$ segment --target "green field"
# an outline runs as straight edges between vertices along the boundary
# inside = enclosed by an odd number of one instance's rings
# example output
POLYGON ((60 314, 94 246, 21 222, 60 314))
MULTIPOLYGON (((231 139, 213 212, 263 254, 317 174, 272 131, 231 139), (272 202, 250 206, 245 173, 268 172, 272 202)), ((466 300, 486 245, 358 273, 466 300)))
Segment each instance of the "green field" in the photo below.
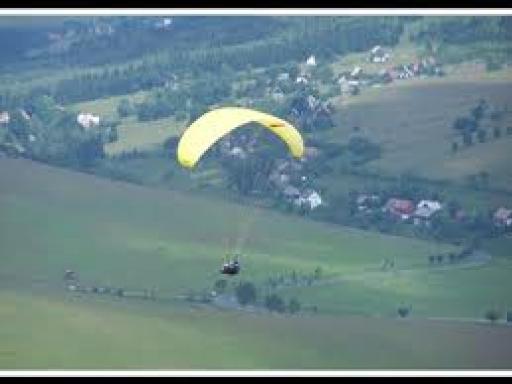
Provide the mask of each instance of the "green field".
POLYGON ((512 327, 468 322, 431 320, 427 317, 480 317, 491 305, 503 310, 512 306, 509 295, 511 265, 510 240, 504 239, 489 245, 494 257, 490 264, 479 268, 436 271, 425 269, 425 258, 430 252, 450 249, 446 246, 313 222, 264 210, 252 214, 250 209, 203 197, 140 187, 19 160, 1 159, 0 164, 0 219, 2 251, 0 261, 0 312, 2 316, 0 369, 99 369, 104 368, 215 369, 361 369, 510 368, 512 327), (281 293, 298 297, 304 305, 315 304, 320 308, 317 315, 284 316, 221 310, 186 303, 177 298, 188 290, 211 287, 227 240, 245 225, 251 232, 244 246, 246 270, 240 278, 257 282, 269 275, 292 269, 309 272, 320 264, 331 281, 308 288, 287 288, 281 293), (166 302, 152 302, 64 292, 60 284, 65 268, 74 268, 84 281, 136 289, 154 287, 171 299, 166 302), (411 319, 396 320, 395 312, 399 303, 411 303, 414 309, 411 319), (384 257, 394 258, 399 266, 396 273, 375 272, 384 257))
POLYGON ((492 125, 487 123, 482 127, 488 130, 488 142, 482 143, 477 142, 470 148, 461 148, 455 155, 451 150, 451 143, 456 139, 462 147, 461 139, 456 137, 452 125, 456 118, 467 114, 475 106, 479 99, 483 98, 494 107, 509 107, 512 100, 510 91, 512 84, 508 79, 472 81, 448 80, 440 81, 418 80, 406 85, 393 85, 368 90, 369 94, 340 105, 338 111, 338 123, 336 128, 326 133, 326 137, 334 141, 345 142, 354 135, 353 127, 357 126, 361 128, 357 135, 362 135, 380 144, 384 150, 381 158, 368 164, 370 168, 381 173, 395 176, 408 172, 435 180, 448 180, 463 183, 468 175, 486 171, 490 174, 490 184, 494 187, 510 190, 512 183, 512 173, 508 165, 512 151, 512 137, 506 135, 504 127, 512 125, 512 115, 507 113, 502 124, 502 136, 499 140, 492 137, 492 125))

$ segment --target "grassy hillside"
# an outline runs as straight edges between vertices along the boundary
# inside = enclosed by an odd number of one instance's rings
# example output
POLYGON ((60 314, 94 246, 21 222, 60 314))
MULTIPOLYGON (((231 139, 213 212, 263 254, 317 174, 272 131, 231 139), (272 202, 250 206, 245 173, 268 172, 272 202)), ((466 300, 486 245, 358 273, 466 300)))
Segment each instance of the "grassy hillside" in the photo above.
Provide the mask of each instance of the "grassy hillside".
POLYGON ((18 274, 23 271, 51 279, 58 278, 69 263, 93 278, 111 279, 124 284, 157 284, 160 288, 177 291, 181 288, 211 282, 208 278, 217 268, 227 242, 244 241, 244 250, 247 254, 248 272, 244 277, 251 279, 293 268, 299 270, 311 271, 320 264, 327 273, 333 274, 379 266, 383 257, 393 257, 404 266, 424 261, 432 248, 428 243, 410 239, 404 239, 318 223, 269 211, 256 211, 252 208, 229 204, 219 200, 188 196, 177 192, 160 191, 107 180, 16 160, 2 160, 0 175, 2 182, 2 227, 7 229, 2 233, 2 243, 5 254, 2 260, 4 272, 18 274), (20 247, 30 227, 32 232, 30 244, 20 247))
POLYGON ((321 224, 264 211, 252 216, 253 227, 246 220, 249 209, 206 198, 144 188, 18 160, 1 159, 0 163, 1 255, 0 311, 3 319, 1 368, 106 368, 227 369, 458 368, 508 368, 512 355, 509 342, 512 330, 508 327, 425 320, 429 316, 477 316, 491 304, 503 309, 512 304, 507 296, 511 261, 505 250, 510 244, 497 244, 493 250, 498 256, 486 267, 469 270, 425 271, 426 254, 448 248, 417 241, 321 224), (176 298, 189 289, 209 287, 218 276, 216 272, 228 236, 240 232, 237 224, 244 224, 253 234, 244 245, 246 267, 241 279, 257 281, 271 274, 289 270, 310 271, 320 264, 330 280, 315 287, 281 291, 285 295, 293 294, 305 304, 318 304, 319 314, 294 317, 215 310, 207 307, 192 307, 176 298), (134 288, 154 287, 171 299, 166 303, 90 296, 63 292, 60 281, 65 268, 76 269, 84 281, 134 288), (393 320, 396 305, 413 302, 418 319, 393 320), (410 268, 411 272, 381 273, 375 271, 384 257, 395 258, 400 268, 410 268), (348 316, 333 317, 322 313, 384 316, 380 319, 348 316))
POLYGON ((0 334, 2 341, 1 369, 232 369, 476 369, 509 369, 512 352, 509 341, 512 335, 510 327, 491 327, 483 325, 443 322, 379 320, 354 317, 338 318, 321 316, 288 318, 215 311, 199 308, 156 307, 152 304, 117 301, 91 301, 86 298, 59 296, 46 297, 2 291, 0 295, 0 312, 5 322, 0 334))
MULTIPOLYGON (((408 172, 432 179, 462 182, 470 174, 485 171, 489 172, 491 185, 501 188, 509 188, 512 181, 512 175, 506 165, 512 146, 511 138, 504 135, 498 140, 492 138, 492 126, 488 124, 482 128, 489 130, 487 143, 476 143, 472 148, 463 148, 453 155, 450 144, 457 138, 451 126, 457 117, 467 115, 481 97, 498 108, 510 106, 510 81, 502 79, 501 81, 452 81, 448 80, 433 82, 422 80, 403 86, 393 85, 383 88, 369 90, 367 94, 344 105, 339 105, 338 123, 335 129, 326 134, 330 139, 345 142, 354 134, 353 127, 357 126, 361 128, 357 134, 362 135, 382 145, 383 153, 382 158, 371 163, 369 167, 385 174, 397 175, 408 172)), ((512 124, 512 115, 507 114, 503 126, 512 124)))

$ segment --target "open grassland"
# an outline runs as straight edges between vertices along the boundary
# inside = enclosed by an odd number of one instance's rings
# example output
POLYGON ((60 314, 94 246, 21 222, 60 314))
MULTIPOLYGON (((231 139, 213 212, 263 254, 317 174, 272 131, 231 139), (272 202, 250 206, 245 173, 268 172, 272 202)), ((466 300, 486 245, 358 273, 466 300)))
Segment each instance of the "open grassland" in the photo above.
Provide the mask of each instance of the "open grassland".
POLYGON ((163 289, 179 291, 185 287, 212 282, 208 278, 217 267, 228 242, 241 242, 247 255, 248 272, 243 277, 251 279, 292 269, 309 272, 319 265, 330 275, 379 266, 383 257, 393 257, 404 266, 424 261, 432 249, 428 243, 412 239, 405 239, 319 223, 296 217, 226 203, 219 200, 187 196, 177 192, 154 190, 16 160, 3 160, 0 169, 2 204, 2 269, 4 273, 59 279, 64 268, 73 267, 93 279, 128 285, 157 285, 163 289), (24 242, 28 230, 30 234, 30 242, 24 242))
POLYGON ((510 368, 512 327, 449 321, 430 321, 419 317, 477 315, 475 308, 486 303, 508 305, 510 259, 507 255, 508 242, 493 244, 497 256, 491 265, 479 269, 430 272, 405 272, 387 276, 374 272, 384 257, 394 258, 399 268, 416 268, 432 251, 449 250, 446 246, 316 223, 267 211, 259 211, 201 197, 134 186, 19 160, 1 159, 0 164, 0 219, 1 269, 0 312, 2 317, 0 367, 4 369, 48 368, 101 369, 132 368, 179 369, 355 369, 510 368), (256 281, 271 274, 291 270, 310 272, 320 264, 328 277, 341 279, 343 284, 327 284, 291 293, 304 302, 319 305, 319 315, 284 316, 215 310, 207 307, 191 306, 174 298, 187 290, 210 286, 218 276, 215 272, 230 234, 252 233, 245 240, 245 269, 242 279, 256 281), (135 288, 155 287, 170 298, 167 303, 82 295, 62 292, 61 279, 65 268, 74 268, 85 282, 135 288), (406 320, 393 319, 396 305, 411 300, 418 317, 406 320), (349 314, 383 315, 381 319, 353 316, 349 314))
MULTIPOLYGON (((114 155, 135 150, 147 150, 161 144, 170 137, 180 135, 185 127, 185 121, 177 121, 173 116, 149 121, 138 121, 135 116, 125 117, 120 119, 121 122, 118 127, 118 140, 112 143, 105 145, 105 152, 109 155, 114 155)), ((86 112, 99 115, 101 119, 115 119, 119 118, 117 110, 119 103, 122 99, 128 99, 132 103, 139 103, 143 101, 149 93, 148 91, 141 91, 130 94, 105 98, 74 104, 71 107, 74 112, 86 112)))
POLYGON ((185 122, 181 121, 176 121, 174 117, 164 118, 156 120, 144 122, 138 121, 132 117, 127 119, 123 119, 121 124, 117 127, 119 136, 118 140, 105 146, 105 152, 109 155, 119 154, 123 152, 128 152, 135 149, 140 150, 147 150, 163 144, 165 140, 171 137, 180 135, 185 128, 185 122))
POLYGON ((145 100, 150 92, 148 91, 140 91, 130 94, 117 96, 113 96, 99 99, 72 104, 70 107, 74 112, 83 112, 92 113, 98 115, 102 118, 119 118, 117 109, 121 100, 126 99, 133 103, 139 103, 145 100))
POLYGON ((505 369, 510 367, 512 329, 508 327, 421 320, 370 319, 358 317, 335 318, 330 316, 300 317, 270 316, 216 311, 205 308, 162 307, 153 303, 137 303, 120 300, 92 300, 77 296, 63 295, 47 296, 1 291, 0 296, 0 312, 2 316, 0 368, 5 369, 405 369, 505 369))

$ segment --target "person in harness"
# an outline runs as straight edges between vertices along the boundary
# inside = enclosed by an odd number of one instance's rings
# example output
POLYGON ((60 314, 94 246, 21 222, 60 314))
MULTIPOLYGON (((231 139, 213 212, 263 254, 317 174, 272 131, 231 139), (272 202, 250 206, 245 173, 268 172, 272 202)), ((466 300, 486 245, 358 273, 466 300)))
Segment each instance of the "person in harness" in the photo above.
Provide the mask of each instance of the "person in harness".
POLYGON ((235 275, 239 273, 240 271, 240 264, 238 259, 238 255, 236 255, 233 260, 229 261, 225 261, 220 271, 222 274, 231 275, 235 275))

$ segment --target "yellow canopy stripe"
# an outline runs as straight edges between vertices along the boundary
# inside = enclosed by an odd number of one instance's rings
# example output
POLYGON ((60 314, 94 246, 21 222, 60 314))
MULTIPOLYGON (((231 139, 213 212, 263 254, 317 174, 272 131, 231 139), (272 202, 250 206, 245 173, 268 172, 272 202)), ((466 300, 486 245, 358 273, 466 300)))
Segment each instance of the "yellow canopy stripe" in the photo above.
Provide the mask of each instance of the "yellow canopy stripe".
POLYGON ((179 142, 177 150, 177 158, 180 164, 187 168, 193 168, 204 153, 221 138, 230 132, 239 127, 252 122, 258 123, 270 130, 286 143, 292 155, 297 158, 302 157, 304 152, 304 146, 302 138, 299 132, 289 123, 274 116, 251 109, 236 107, 225 107, 210 111, 201 116, 186 129, 179 142))

